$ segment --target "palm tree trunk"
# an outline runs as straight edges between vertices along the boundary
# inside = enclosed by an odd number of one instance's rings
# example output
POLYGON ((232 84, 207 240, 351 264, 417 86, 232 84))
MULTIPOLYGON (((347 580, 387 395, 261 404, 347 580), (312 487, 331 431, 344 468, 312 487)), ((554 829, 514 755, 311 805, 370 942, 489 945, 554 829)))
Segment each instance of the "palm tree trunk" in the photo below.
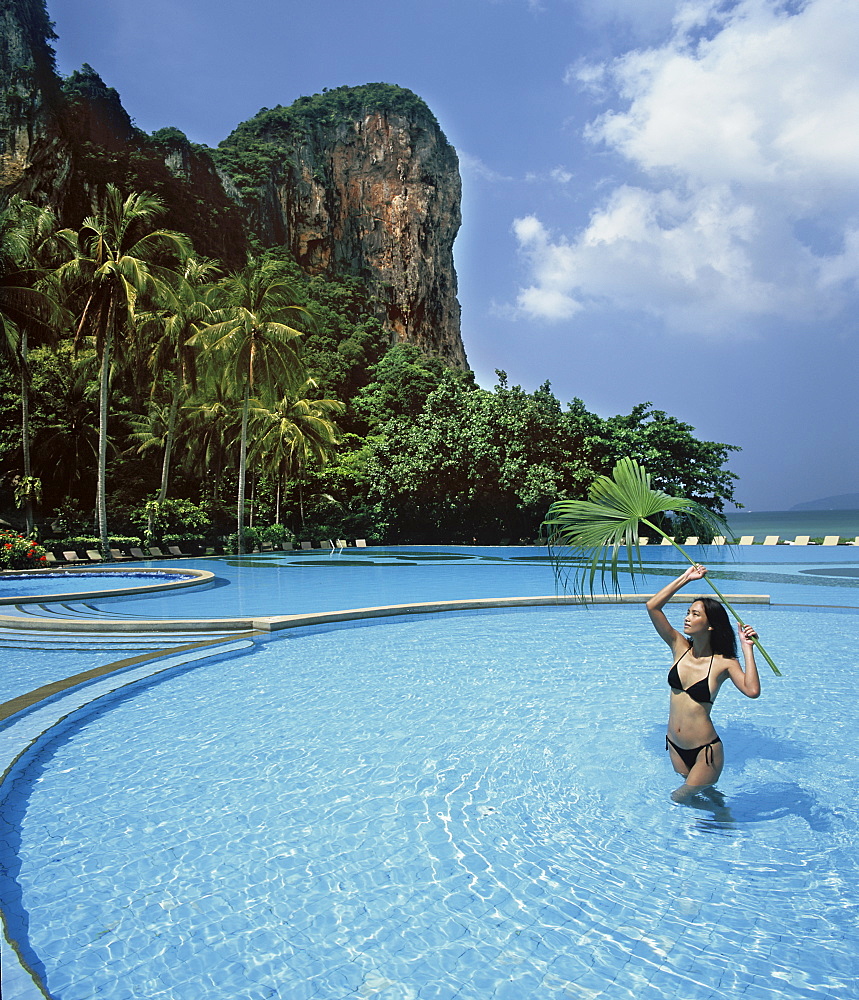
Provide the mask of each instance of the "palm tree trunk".
POLYGON ((29 373, 27 331, 25 326, 21 331, 20 355, 21 361, 20 373, 21 379, 22 445, 24 479, 27 486, 24 509, 27 536, 32 537, 34 528, 33 507, 31 495, 29 487, 31 482, 30 425, 30 415, 29 400, 30 380, 29 373))
MULTIPOLYGON (((98 524, 102 554, 107 561, 112 560, 109 543, 106 496, 106 468, 107 458, 110 357, 112 342, 112 322, 109 322, 103 348, 100 371, 99 420, 98 464, 97 481, 97 502, 98 524)), ((112 307, 110 317, 112 321, 112 307)))
POLYGON ((237 546, 239 555, 243 555, 245 551, 244 529, 245 511, 245 490, 246 468, 247 434, 250 386, 247 381, 244 388, 241 432, 237 515, 237 546))
POLYGON ((178 380, 174 385, 169 414, 164 453, 162 463, 161 485, 158 497, 159 506, 165 501, 167 496, 171 459, 179 401, 181 390, 181 385, 178 380))

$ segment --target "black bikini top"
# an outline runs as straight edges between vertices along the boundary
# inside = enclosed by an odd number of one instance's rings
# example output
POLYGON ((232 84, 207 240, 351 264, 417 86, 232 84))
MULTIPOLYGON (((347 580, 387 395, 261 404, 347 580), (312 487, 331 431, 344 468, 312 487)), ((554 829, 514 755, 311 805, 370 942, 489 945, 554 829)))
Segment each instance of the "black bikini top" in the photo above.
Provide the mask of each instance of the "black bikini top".
POLYGON ((709 687, 709 678, 712 667, 714 653, 711 657, 706 677, 694 683, 688 688, 683 688, 677 667, 679 663, 692 647, 690 646, 674 664, 668 674, 668 682, 672 690, 683 691, 696 702, 703 704, 713 704, 713 699, 709 687))

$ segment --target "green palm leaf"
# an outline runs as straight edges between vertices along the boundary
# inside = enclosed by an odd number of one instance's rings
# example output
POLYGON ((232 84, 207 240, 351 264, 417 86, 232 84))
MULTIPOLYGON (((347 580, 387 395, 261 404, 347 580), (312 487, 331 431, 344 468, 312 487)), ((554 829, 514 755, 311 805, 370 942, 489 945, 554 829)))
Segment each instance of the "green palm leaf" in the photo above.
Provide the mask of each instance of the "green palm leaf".
MULTIPOLYGON (((649 474, 632 459, 624 458, 617 463, 611 476, 599 476, 589 489, 589 500, 556 501, 550 508, 543 526, 548 539, 557 576, 580 597, 593 596, 597 578, 605 590, 608 582, 616 594, 620 591, 619 574, 622 568, 635 581, 636 575, 644 573, 638 539, 643 524, 664 537, 694 566, 694 560, 651 519, 654 515, 670 512, 682 513, 700 535, 729 534, 724 518, 688 498, 671 496, 652 487, 649 474)), ((703 578, 741 626, 745 623, 708 577, 703 578)), ((776 675, 781 673, 759 641, 755 644, 776 675)))

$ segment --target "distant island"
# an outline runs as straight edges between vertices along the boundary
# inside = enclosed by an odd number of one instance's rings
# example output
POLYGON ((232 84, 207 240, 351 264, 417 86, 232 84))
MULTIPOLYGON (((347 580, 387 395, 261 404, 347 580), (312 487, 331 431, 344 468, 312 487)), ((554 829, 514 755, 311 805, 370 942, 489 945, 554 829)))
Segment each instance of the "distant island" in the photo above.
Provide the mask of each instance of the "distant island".
POLYGON ((789 509, 795 511, 806 510, 859 510, 859 493, 848 493, 809 501, 794 505, 789 509))

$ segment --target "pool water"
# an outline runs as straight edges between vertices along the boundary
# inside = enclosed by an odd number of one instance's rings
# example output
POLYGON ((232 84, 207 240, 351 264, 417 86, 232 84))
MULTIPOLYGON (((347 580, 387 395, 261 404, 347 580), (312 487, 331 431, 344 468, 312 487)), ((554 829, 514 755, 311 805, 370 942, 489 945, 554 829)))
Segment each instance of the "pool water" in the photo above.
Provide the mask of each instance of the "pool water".
MULTIPOLYGON (((325 552, 265 553, 244 558, 196 559, 187 561, 196 570, 212 571, 215 581, 171 594, 168 603, 161 594, 99 598, 86 601, 86 610, 106 617, 119 611, 127 619, 180 618, 281 615, 416 602, 555 594, 556 582, 545 548, 533 547, 413 547, 354 550, 331 554, 325 552)), ((786 602, 856 606, 859 600, 859 577, 842 575, 845 568, 859 571, 859 550, 849 547, 808 550, 788 561, 783 547, 764 554, 776 562, 751 562, 763 558, 761 547, 733 548, 721 551, 711 545, 697 548, 711 569, 714 582, 726 593, 778 594, 772 599, 786 602)), ((634 584, 624 576, 620 587, 626 592, 652 592, 681 570, 675 553, 656 546, 644 551, 648 575, 634 584)))
POLYGON ((667 794, 678 783, 664 750, 668 655, 638 608, 554 608, 428 617, 282 634, 257 642, 251 652, 216 659, 109 696, 54 727, 7 778, 0 839, 17 847, 1 891, 8 922, 26 942, 25 959, 59 1000, 334 998, 476 1000, 530 997, 713 1000, 724 997, 848 999, 858 980, 856 751, 853 739, 859 717, 854 691, 859 616, 756 606, 753 619, 786 674, 779 680, 762 669, 763 697, 754 703, 725 686, 713 711, 728 761, 716 796, 686 808, 672 805, 667 794))

